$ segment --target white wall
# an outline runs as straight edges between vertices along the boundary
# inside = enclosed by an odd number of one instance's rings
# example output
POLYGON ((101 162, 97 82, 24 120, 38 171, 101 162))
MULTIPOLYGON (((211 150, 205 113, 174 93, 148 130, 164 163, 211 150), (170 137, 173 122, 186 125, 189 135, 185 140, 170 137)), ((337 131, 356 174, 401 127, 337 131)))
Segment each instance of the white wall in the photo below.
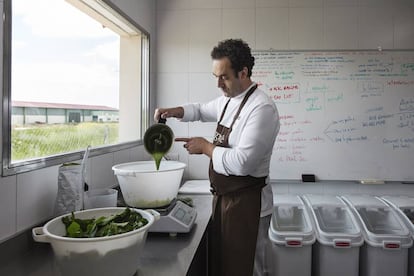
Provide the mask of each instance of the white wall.
MULTIPOLYGON (((220 95, 211 72, 210 50, 219 40, 230 38, 241 38, 248 42, 252 49, 306 50, 337 49, 376 49, 379 45, 384 49, 414 49, 414 2, 409 0, 212 0, 208 1, 198 0, 157 0, 157 53, 156 68, 157 106, 164 107, 178 105, 188 102, 203 102, 220 95)), ((204 156, 188 155, 178 142, 172 150, 179 154, 179 160, 189 163, 184 177, 195 179, 208 179, 207 170, 209 160, 204 156)), ((203 136, 210 139, 216 124, 185 123, 169 120, 168 124, 172 126, 176 136, 203 136)))
MULTIPOLYGON (((57 186, 58 166, 48 168, 6 177, 0 178, 0 242, 8 239, 19 233, 51 218, 53 214, 53 209, 57 191, 57 186)), ((120 151, 90 158, 88 164, 89 169, 88 174, 88 183, 92 188, 107 187, 111 187, 115 185, 116 181, 112 172, 111 167, 116 164, 149 158, 142 146, 137 148, 120 151)), ((151 0, 113 0, 112 2, 151 34, 155 32, 155 2, 151 0)), ((0 34, 3 38, 2 30, 2 26, 0 26, 0 34)), ((4 1, 0 1, 1 6, 4 1)), ((0 74, 2 69, 0 66, 0 74)))

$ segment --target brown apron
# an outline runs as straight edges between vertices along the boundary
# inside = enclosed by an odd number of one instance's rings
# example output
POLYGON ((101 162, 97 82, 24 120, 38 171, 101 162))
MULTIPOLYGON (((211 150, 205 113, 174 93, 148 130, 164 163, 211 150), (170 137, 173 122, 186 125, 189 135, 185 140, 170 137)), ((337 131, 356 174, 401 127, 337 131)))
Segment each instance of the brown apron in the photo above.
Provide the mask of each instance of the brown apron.
MULTIPOLYGON (((251 276, 253 272, 255 251, 261 207, 261 191, 265 184, 266 177, 257 178, 250 176, 236 176, 232 175, 226 176, 222 174, 216 173, 213 169, 212 161, 210 161, 209 174, 211 185, 211 190, 213 194, 213 207, 211 237, 211 275, 216 276, 251 276)), ((218 123, 213 143, 217 146, 225 147, 229 147, 228 140, 230 134, 233 126, 250 95, 256 90, 257 84, 248 91, 238 109, 229 128, 220 125, 230 100, 225 105, 218 123)))

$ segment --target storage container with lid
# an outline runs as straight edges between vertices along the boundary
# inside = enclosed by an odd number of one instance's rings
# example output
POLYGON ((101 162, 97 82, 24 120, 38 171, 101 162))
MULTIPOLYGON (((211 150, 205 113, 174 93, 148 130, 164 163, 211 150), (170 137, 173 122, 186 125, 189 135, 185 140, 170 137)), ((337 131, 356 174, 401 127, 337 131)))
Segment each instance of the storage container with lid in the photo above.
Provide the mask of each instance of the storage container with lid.
MULTIPOLYGON (((405 224, 409 230, 411 235, 412 239, 414 239, 414 198, 405 196, 384 196, 380 198, 383 200, 395 210, 401 219, 405 224)), ((412 246, 408 251, 408 276, 414 276, 414 247, 412 246)))
POLYGON ((274 199, 274 206, 268 233, 269 238, 272 242, 268 269, 270 275, 280 276, 289 275, 303 275, 301 276, 311 275, 312 255, 312 245, 315 241, 315 235, 311 223, 309 215, 300 197, 295 195, 277 195, 274 199))
POLYGON ((313 247, 313 261, 312 265, 313 275, 318 276, 359 276, 359 255, 360 247, 363 243, 363 239, 361 231, 357 223, 348 206, 339 197, 332 195, 304 195, 303 198, 311 213, 312 222, 314 226, 317 241, 313 247))
POLYGON ((412 241, 409 231, 395 211, 383 201, 373 196, 356 195, 342 196, 346 203, 350 206, 358 221, 361 227, 365 242, 364 246, 361 249, 361 259, 360 276, 403 276, 407 275, 408 261, 408 250, 412 245, 412 241))

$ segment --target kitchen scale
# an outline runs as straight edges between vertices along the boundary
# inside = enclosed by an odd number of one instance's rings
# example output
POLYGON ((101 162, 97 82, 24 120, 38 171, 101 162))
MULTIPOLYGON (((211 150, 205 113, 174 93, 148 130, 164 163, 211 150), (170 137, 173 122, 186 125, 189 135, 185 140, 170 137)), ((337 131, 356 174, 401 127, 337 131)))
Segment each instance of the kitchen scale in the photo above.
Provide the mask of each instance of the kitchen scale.
MULTIPOLYGON (((178 233, 188 233, 192 228, 194 224, 197 214, 196 209, 189 205, 193 205, 192 204, 191 198, 185 197, 187 198, 176 199, 178 198, 173 199, 170 204, 162 207, 150 208, 160 213, 160 218, 154 222, 148 231, 150 232, 163 233, 170 233, 172 236, 178 233)), ((121 191, 118 186, 118 199, 117 206, 128 206, 125 202, 121 191)), ((135 206, 130 208, 136 208, 135 206)))
POLYGON ((187 233, 191 230, 196 218, 197 214, 195 208, 192 207, 180 200, 174 199, 170 204, 164 207, 158 208, 153 209, 160 213, 160 218, 156 221, 153 224, 149 229, 148 232, 166 233, 170 233, 170 235, 175 235, 178 233, 187 233))

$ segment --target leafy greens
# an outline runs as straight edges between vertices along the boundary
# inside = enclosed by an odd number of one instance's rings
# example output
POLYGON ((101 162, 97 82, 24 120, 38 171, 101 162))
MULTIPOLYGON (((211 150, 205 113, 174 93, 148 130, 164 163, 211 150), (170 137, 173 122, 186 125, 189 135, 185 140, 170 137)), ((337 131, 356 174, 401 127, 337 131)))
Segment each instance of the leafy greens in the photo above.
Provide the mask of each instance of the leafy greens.
POLYGON ((89 219, 82 219, 76 218, 73 212, 68 216, 61 218, 66 228, 66 236, 73 238, 89 238, 109 236, 129 232, 141 228, 149 222, 137 212, 133 212, 130 208, 126 208, 122 213, 108 217, 103 216, 96 219, 95 218, 89 219))

